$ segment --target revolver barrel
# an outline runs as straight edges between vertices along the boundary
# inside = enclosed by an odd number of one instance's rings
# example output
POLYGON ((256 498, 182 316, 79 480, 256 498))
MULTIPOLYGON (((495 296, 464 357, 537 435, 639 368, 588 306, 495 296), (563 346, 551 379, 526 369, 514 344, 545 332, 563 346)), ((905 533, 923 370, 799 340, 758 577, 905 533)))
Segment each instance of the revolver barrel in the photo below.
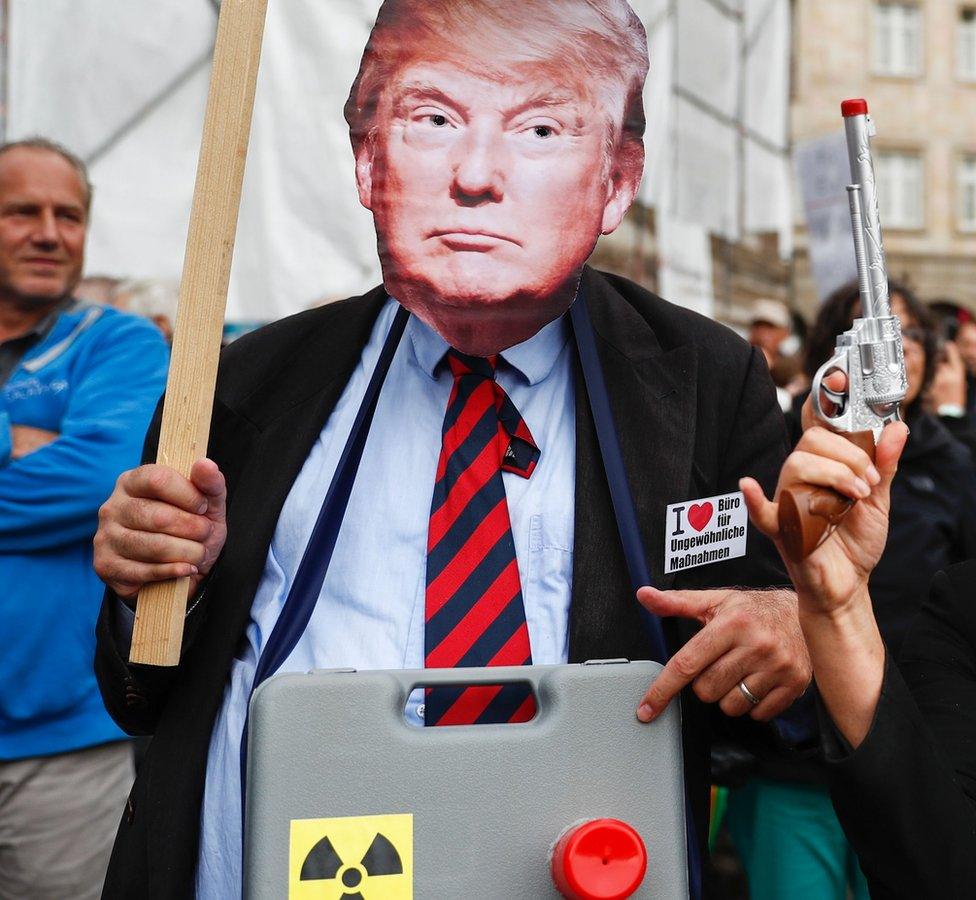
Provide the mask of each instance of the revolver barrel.
POLYGON ((874 131, 864 100, 847 100, 842 105, 853 184, 847 186, 861 303, 861 316, 855 319, 850 330, 837 337, 835 356, 818 371, 813 383, 814 404, 819 415, 838 430, 846 432, 871 431, 877 436, 885 424, 899 419, 899 405, 908 391, 899 321, 891 313, 886 264, 882 238, 870 144, 874 131), (834 370, 844 371, 848 381, 846 393, 840 394, 826 388, 822 379, 834 370), (822 408, 821 393, 832 401, 834 408, 828 412, 822 408))
MULTIPOLYGON (((883 318, 891 315, 886 266, 870 141, 876 131, 869 116, 866 100, 845 100, 842 106, 852 182, 858 187, 860 195, 861 222, 859 226, 864 248, 863 257, 871 287, 870 296, 866 298, 862 295, 862 318, 883 318)), ((861 262, 859 258, 859 276, 861 276, 861 262)), ((855 233, 855 246, 859 239, 855 233)))

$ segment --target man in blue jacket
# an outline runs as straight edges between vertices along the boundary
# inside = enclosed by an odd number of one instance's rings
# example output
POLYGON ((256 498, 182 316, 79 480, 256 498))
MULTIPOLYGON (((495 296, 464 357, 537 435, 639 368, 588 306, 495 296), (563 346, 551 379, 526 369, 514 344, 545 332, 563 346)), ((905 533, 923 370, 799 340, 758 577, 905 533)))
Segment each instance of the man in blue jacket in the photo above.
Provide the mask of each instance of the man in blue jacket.
POLYGON ((118 474, 138 462, 145 429, 164 386, 167 356, 164 339, 150 322, 103 307, 84 306, 71 298, 82 271, 91 192, 83 163, 66 150, 43 139, 36 139, 0 146, 0 897, 83 898, 98 897, 117 824, 132 778, 131 749, 104 709, 93 674, 94 628, 103 588, 92 570, 92 546, 99 506, 110 493, 118 474))

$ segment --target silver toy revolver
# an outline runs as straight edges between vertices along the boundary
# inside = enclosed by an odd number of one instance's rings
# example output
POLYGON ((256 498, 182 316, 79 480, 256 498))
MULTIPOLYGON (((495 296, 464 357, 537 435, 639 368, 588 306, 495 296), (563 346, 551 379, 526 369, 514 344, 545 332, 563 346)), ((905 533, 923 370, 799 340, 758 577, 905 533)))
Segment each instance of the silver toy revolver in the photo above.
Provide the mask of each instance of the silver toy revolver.
MULTIPOLYGON (((907 383, 900 323, 891 312, 888 283, 869 138, 875 133, 865 99, 851 99, 841 103, 853 184, 847 185, 860 293, 861 316, 854 320, 850 329, 837 337, 834 356, 819 369, 812 382, 812 406, 822 421, 835 431, 841 432, 873 458, 875 444, 885 424, 900 420, 900 404, 906 395, 907 383), (830 388, 823 381, 836 370, 847 375, 847 389, 841 393, 830 388), (833 408, 825 409, 824 397, 833 408)), ((855 502, 832 490, 808 485, 782 491, 779 504, 779 524, 786 553, 797 562, 807 556, 830 534, 855 502)))
POLYGON ((886 423, 900 420, 899 405, 906 395, 907 383, 900 323, 891 313, 887 274, 869 138, 876 133, 865 100, 846 100, 842 105, 853 185, 847 185, 860 293, 861 316, 853 321, 852 328, 837 337, 834 356, 817 371, 812 384, 813 406, 819 417, 837 431, 848 432, 871 431, 875 440, 886 423), (833 391, 823 383, 825 377, 836 369, 846 373, 848 383, 845 393, 833 391), (823 408, 823 396, 836 407, 830 412, 823 408))

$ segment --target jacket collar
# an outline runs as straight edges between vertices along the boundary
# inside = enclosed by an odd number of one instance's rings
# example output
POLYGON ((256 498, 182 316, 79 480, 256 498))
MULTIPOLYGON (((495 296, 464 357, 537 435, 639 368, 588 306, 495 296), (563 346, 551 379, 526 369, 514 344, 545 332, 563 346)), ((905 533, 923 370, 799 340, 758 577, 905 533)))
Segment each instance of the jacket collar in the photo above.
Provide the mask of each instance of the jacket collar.
MULTIPOLYGON (((546 379, 550 375, 569 336, 567 316, 565 314, 550 322, 528 339, 498 353, 502 364, 511 367, 528 385, 535 385, 546 379)), ((414 315, 408 323, 404 340, 409 341, 419 368, 432 380, 436 379, 437 368, 443 363, 445 355, 450 348, 445 339, 414 315)))
MULTIPOLYGON (((381 286, 362 296, 335 303, 315 311, 314 317, 309 317, 309 332, 306 340, 293 352, 283 359, 278 371, 235 405, 235 412, 242 415, 262 431, 278 420, 293 418, 299 408, 303 411, 300 416, 302 426, 310 429, 315 423, 308 419, 308 410, 313 409, 322 416, 314 432, 316 436, 330 413, 358 361, 378 315, 388 296, 381 286)), ((311 441, 305 449, 311 449, 311 441)))

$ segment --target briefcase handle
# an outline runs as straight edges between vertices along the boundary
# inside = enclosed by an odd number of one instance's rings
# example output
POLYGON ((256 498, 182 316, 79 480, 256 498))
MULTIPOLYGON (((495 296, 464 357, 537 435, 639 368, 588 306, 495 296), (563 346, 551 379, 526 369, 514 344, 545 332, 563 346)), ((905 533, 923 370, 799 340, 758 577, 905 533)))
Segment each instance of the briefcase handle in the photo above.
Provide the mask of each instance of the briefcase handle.
MULTIPOLYGON (((555 697, 550 687, 552 670, 563 666, 530 666, 510 666, 443 668, 404 670, 383 670, 382 674, 396 684, 397 690, 393 697, 393 707, 396 715, 401 716, 411 694, 418 689, 437 687, 463 687, 517 684, 527 685, 532 689, 537 709, 540 713, 551 707, 555 697)), ((625 659, 590 660, 577 665, 581 668, 612 665, 629 665, 630 661, 625 659)), ((357 669, 343 669, 316 670, 315 674, 356 674, 357 669)), ((658 663, 651 661, 640 661, 641 666, 652 667, 652 680, 657 677, 663 667, 658 663)), ((537 715, 525 723, 499 723, 499 727, 509 728, 513 724, 530 724, 540 719, 537 715)), ((425 732, 439 732, 439 728, 429 728, 425 732)), ((289 674, 277 678, 293 678, 297 676, 289 674)), ((491 726, 478 725, 478 729, 491 726)))
MULTIPOLYGON (((419 687, 463 686, 520 683, 527 683, 537 690, 554 666, 530 666, 505 666, 438 668, 415 670, 396 669, 383 671, 392 677, 409 693, 419 687)), ((577 664, 568 664, 583 667, 615 665, 630 665, 630 660, 620 658, 592 660, 577 664)), ((660 664, 642 660, 641 665, 650 665, 656 670, 654 676, 663 668, 660 664)), ((325 671, 356 672, 352 669, 324 670, 325 671)))

